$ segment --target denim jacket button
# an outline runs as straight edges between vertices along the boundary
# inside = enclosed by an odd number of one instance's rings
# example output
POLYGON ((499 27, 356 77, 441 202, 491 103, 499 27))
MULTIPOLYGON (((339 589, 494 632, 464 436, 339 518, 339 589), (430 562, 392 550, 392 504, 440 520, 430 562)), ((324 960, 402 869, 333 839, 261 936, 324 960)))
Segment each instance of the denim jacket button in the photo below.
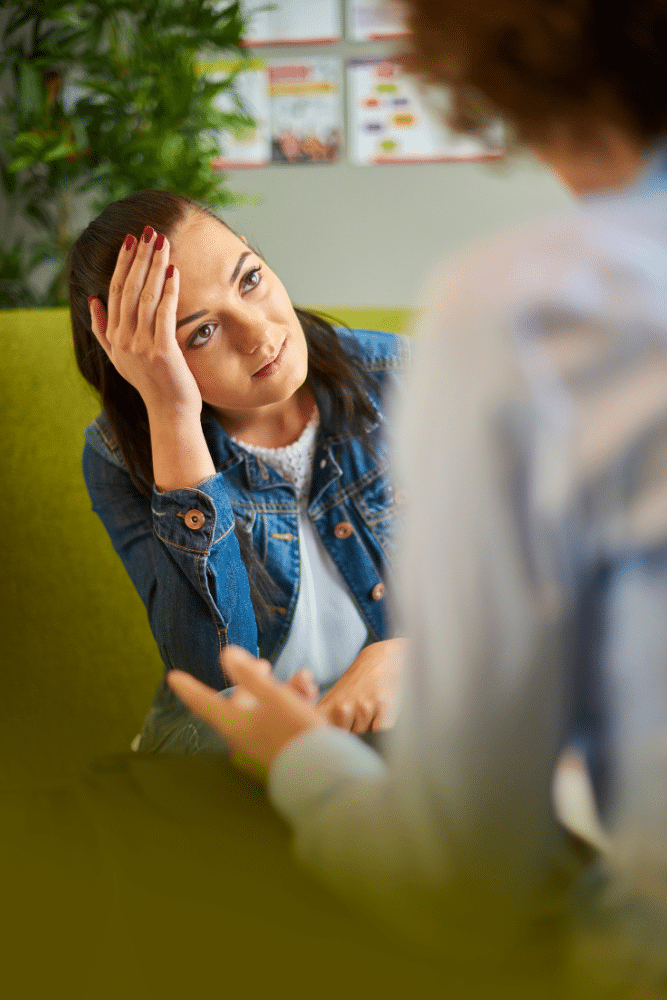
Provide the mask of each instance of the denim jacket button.
POLYGON ((376 584, 371 593, 371 598, 375 601, 381 600, 383 598, 385 591, 385 587, 383 583, 376 584))
POLYGON ((337 538, 342 540, 348 538, 352 535, 353 531, 352 525, 348 522, 344 521, 338 523, 334 528, 334 533, 337 538))
POLYGON ((178 516, 182 517, 189 529, 194 530, 199 530, 205 524, 205 517, 203 513, 195 509, 190 509, 185 515, 179 514, 178 516))

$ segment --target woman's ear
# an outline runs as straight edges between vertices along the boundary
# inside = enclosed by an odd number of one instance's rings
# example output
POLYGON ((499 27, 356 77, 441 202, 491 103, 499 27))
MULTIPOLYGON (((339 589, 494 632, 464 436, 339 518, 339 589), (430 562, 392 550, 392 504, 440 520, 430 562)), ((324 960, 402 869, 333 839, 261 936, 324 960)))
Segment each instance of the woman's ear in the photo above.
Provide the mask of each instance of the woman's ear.
POLYGON ((108 356, 111 357, 112 346, 106 336, 107 320, 108 319, 106 311, 101 301, 95 296, 90 296, 88 300, 88 304, 91 320, 91 329, 95 337, 108 356))

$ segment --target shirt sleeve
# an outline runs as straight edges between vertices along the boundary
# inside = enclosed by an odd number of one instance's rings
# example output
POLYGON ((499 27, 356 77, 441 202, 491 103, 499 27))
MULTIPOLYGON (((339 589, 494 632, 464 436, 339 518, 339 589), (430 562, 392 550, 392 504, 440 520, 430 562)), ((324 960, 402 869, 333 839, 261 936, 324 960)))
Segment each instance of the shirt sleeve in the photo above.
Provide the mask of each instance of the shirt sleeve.
POLYGON ((420 337, 421 346, 399 415, 401 445, 398 457, 400 479, 413 485, 398 579, 398 616, 411 640, 400 719, 386 741, 386 766, 353 736, 328 730, 306 733, 283 749, 270 775, 269 793, 275 806, 295 828, 295 847, 304 864, 344 895, 406 929, 428 936, 427 922, 451 887, 454 875, 470 887, 481 871, 526 899, 561 839, 549 804, 552 773, 564 736, 563 598, 557 586, 540 575, 530 561, 519 498, 526 475, 525 456, 518 439, 507 433, 504 414, 516 404, 527 403, 527 393, 510 337, 477 314, 459 279, 438 280, 420 337))
POLYGON ((147 610, 151 627, 166 667, 185 670, 217 689, 228 686, 219 664, 220 650, 230 643, 240 645, 257 655, 257 634, 248 581, 234 530, 234 517, 221 474, 217 474, 196 487, 160 493, 154 489, 151 500, 138 493, 125 469, 107 460, 88 442, 84 448, 83 470, 92 505, 104 525, 147 610))

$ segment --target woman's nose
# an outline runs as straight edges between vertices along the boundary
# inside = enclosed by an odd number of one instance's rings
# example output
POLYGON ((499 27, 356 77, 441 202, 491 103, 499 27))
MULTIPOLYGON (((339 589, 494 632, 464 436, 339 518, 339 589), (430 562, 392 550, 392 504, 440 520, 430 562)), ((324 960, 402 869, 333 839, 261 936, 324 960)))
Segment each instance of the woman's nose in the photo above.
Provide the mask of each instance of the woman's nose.
POLYGON ((265 318, 261 315, 248 312, 239 312, 232 320, 229 325, 230 333, 238 350, 245 354, 253 354, 264 346, 270 343, 270 333, 265 318))

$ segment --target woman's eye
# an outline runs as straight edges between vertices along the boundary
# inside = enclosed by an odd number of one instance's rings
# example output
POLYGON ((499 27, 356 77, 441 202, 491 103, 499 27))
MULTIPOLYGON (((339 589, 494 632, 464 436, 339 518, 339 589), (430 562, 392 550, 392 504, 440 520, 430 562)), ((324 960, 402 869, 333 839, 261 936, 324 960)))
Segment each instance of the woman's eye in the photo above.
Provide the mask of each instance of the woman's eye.
POLYGON ((243 277, 241 284, 243 289, 254 288, 261 282, 261 267, 257 266, 246 273, 243 277))
POLYGON ((191 339, 188 345, 189 348, 193 348, 200 347, 210 339, 214 332, 215 328, 214 324, 205 324, 197 330, 191 339))

